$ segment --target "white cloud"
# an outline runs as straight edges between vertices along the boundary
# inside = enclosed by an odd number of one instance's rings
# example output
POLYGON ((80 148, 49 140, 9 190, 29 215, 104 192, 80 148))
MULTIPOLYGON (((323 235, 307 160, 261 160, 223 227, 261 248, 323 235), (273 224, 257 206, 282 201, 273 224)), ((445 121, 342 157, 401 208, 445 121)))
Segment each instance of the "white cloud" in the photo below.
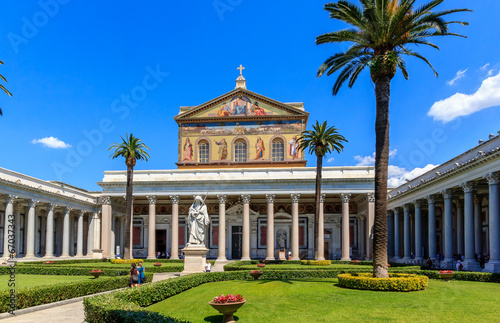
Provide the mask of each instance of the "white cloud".
POLYGON ((438 166, 438 165, 427 164, 424 168, 416 168, 408 172, 405 168, 402 168, 397 166, 389 165, 388 174, 388 187, 394 188, 404 184, 408 181, 413 179, 425 173, 438 166))
MULTIPOLYGON (((359 163, 355 165, 358 166, 367 166, 374 165, 375 161, 375 151, 372 155, 366 156, 362 156, 358 155, 354 156, 354 159, 359 163)), ((397 153, 397 149, 394 149, 389 151, 389 157, 394 157, 397 153)))
POLYGON ((488 77, 494 74, 494 69, 490 69, 492 70, 488 70, 487 75, 488 77))
POLYGON ((446 83, 451 86, 458 80, 466 76, 465 75, 465 74, 468 69, 464 69, 466 70, 461 70, 457 71, 455 78, 454 78, 446 83))
POLYGON ((488 70, 487 69, 490 65, 490 63, 488 63, 486 64, 480 68, 480 70, 484 71, 488 70))
POLYGON ((335 160, 334 157, 332 157, 328 159, 327 162, 330 163, 334 161, 335 160))
POLYGON ((460 116, 466 116, 484 109, 500 105, 500 72, 495 76, 489 77, 484 80, 478 90, 474 93, 469 95, 461 93, 457 93, 450 97, 434 103, 428 113, 429 116, 433 117, 435 121, 442 121, 443 123, 447 123, 460 116))
POLYGON ((65 149, 71 147, 71 145, 66 143, 62 141, 57 138, 50 136, 52 137, 47 137, 39 139, 34 139, 30 142, 34 144, 35 144, 39 143, 46 147, 50 148, 59 149, 65 149))

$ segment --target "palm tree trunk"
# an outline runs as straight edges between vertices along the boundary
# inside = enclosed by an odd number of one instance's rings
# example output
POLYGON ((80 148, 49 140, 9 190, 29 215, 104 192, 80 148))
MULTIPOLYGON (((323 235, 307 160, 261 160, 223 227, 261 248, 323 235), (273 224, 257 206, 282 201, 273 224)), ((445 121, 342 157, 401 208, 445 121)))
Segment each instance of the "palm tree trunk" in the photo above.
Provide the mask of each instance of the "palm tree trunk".
POLYGON ((127 175, 126 196, 126 200, 125 233, 125 244, 123 254, 123 259, 133 259, 132 252, 133 247, 132 242, 132 232, 131 228, 132 218, 132 205, 133 187, 132 182, 133 184, 133 167, 127 163, 127 175))
POLYGON ((317 260, 323 255, 319 255, 318 251, 319 245, 320 233, 322 239, 324 234, 319 232, 318 228, 319 224, 320 201, 321 191, 322 169, 323 156, 317 155, 317 168, 316 173, 315 196, 315 223, 314 227, 315 245, 315 260, 317 260))
POLYGON ((373 276, 379 278, 388 277, 387 244, 387 191, 388 169, 389 147, 389 113, 390 85, 391 77, 387 76, 382 76, 376 80, 375 84, 376 104, 376 122, 375 126, 376 132, 375 180, 375 214, 373 232, 373 276))

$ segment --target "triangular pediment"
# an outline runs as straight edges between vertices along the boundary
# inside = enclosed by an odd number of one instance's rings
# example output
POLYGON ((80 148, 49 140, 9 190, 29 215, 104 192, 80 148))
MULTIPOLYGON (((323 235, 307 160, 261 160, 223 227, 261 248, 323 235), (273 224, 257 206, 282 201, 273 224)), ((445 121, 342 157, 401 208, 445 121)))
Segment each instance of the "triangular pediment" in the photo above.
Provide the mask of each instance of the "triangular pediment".
POLYGON ((302 103, 283 103, 269 98, 242 88, 238 88, 203 104, 195 107, 184 108, 179 115, 174 118, 177 122, 197 122, 210 120, 215 121, 247 120, 284 118, 289 119, 303 118, 307 119, 308 113, 304 111, 302 103))

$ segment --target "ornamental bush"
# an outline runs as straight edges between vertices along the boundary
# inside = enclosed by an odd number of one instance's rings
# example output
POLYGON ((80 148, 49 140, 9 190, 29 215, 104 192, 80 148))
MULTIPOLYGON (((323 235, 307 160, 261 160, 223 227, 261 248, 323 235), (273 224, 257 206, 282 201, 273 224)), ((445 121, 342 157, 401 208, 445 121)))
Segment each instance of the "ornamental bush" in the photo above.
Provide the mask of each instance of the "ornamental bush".
POLYGON ((349 274, 342 274, 338 275, 339 286, 347 288, 365 290, 390 291, 396 291, 405 292, 423 290, 428 286, 428 277, 421 275, 390 273, 389 274, 389 278, 374 278, 371 273, 353 273, 349 274))
MULTIPOLYGON (((16 309, 21 309, 50 303, 83 296, 111 290, 121 288, 127 287, 129 282, 129 277, 110 277, 108 278, 102 278, 97 280, 89 279, 90 281, 65 283, 29 288, 16 289, 16 309)), ((10 311, 10 291, 0 291, 0 312, 4 313, 10 311)), ((146 273, 146 281, 151 282, 154 274, 146 273)))
POLYGON ((331 260, 302 260, 301 263, 301 265, 305 265, 322 266, 326 266, 331 265, 331 260))
POLYGON ((141 262, 145 262, 144 261, 143 259, 127 259, 129 260, 121 259, 112 259, 109 261, 113 264, 129 264, 141 262))

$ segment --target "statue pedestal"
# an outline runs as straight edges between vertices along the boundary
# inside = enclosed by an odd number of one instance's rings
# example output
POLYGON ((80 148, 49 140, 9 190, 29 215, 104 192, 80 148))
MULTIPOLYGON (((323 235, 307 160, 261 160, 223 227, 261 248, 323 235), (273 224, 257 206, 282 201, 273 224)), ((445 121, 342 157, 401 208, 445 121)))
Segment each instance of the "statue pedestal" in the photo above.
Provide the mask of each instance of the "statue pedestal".
POLYGON ((197 273, 204 272, 204 267, 206 263, 206 255, 209 250, 203 245, 191 245, 181 250, 184 254, 184 268, 183 273, 197 273))

